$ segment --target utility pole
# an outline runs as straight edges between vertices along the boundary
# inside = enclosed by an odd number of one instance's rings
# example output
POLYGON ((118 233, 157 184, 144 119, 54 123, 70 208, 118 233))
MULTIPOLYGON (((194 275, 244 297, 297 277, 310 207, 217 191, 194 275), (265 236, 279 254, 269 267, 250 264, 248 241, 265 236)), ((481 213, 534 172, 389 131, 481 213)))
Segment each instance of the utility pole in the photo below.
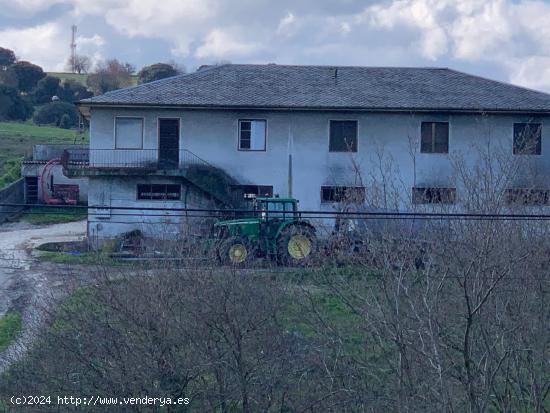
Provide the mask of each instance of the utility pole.
POLYGON ((293 197, 293 157, 292 159, 294 149, 293 134, 290 123, 289 122, 288 137, 288 197, 293 197))
POLYGON ((71 52, 71 57, 70 64, 72 73, 76 73, 77 72, 76 67, 76 38, 77 26, 73 24, 71 27, 72 33, 72 38, 70 46, 71 52))

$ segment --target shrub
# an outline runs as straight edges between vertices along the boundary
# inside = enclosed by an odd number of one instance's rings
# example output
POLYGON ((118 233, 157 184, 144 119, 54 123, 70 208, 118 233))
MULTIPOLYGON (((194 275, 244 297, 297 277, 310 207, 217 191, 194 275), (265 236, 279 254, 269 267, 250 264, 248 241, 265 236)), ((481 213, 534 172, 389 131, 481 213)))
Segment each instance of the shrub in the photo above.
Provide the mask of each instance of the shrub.
POLYGON ((45 77, 46 73, 42 69, 42 68, 29 62, 23 61, 19 61, 11 66, 14 70, 17 76, 19 85, 19 90, 23 92, 31 92, 37 84, 39 80, 45 77))
POLYGON ((58 102, 60 101, 47 104, 40 108, 40 109, 34 116, 34 122, 39 125, 48 124, 62 127, 67 129, 68 128, 78 125, 78 114, 74 105, 64 102, 58 102))
POLYGON ((60 79, 56 77, 52 76, 46 76, 39 81, 36 88, 34 92, 34 98, 36 103, 46 103, 51 102, 53 96, 59 95, 60 85, 60 79))
POLYGON ((169 77, 174 76, 180 73, 173 65, 164 63, 157 63, 152 65, 142 68, 138 74, 138 84, 146 83, 158 80, 169 77))
POLYGON ((63 101, 71 103, 84 99, 88 98, 93 96, 93 93, 87 90, 85 86, 78 82, 73 80, 65 80, 62 84, 59 90, 58 97, 63 101))
POLYGON ((60 121, 59 126, 60 127, 64 129, 70 129, 71 125, 71 121, 72 123, 70 116, 66 113, 64 114, 63 114, 60 121))
POLYGON ((21 97, 16 89, 5 85, 0 84, 0 121, 5 120, 27 120, 32 114, 33 108, 28 102, 21 97))

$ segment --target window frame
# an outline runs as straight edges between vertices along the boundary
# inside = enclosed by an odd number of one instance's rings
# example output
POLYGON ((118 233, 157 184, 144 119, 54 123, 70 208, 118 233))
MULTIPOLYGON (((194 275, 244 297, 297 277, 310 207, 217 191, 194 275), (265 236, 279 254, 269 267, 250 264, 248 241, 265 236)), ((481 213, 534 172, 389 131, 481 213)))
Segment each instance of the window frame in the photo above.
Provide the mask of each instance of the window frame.
POLYGON ((366 198, 366 187, 362 186, 346 185, 322 185, 320 189, 320 194, 321 204, 331 204, 346 201, 342 199, 326 200, 324 197, 325 190, 329 190, 334 191, 334 194, 338 193, 337 188, 341 188, 343 193, 348 189, 352 189, 361 190, 362 194, 362 199, 359 201, 352 201, 355 202, 364 202, 366 198))
MULTIPOLYGON (((238 119, 237 142, 237 150, 243 152, 267 152, 268 130, 268 120, 264 118, 244 118, 238 119), (246 149, 241 147, 241 126, 242 122, 253 122, 255 121, 264 122, 264 145, 263 149, 246 149)), ((252 143, 252 135, 249 142, 252 143)))
POLYGON ((114 149, 131 150, 143 150, 144 141, 145 127, 145 116, 115 116, 113 126, 113 135, 114 149), (142 123, 141 138, 141 142, 140 147, 137 148, 121 147, 117 145, 117 119, 140 119, 142 123))
POLYGON ((328 153, 359 153, 359 119, 329 119, 328 124, 328 153), (356 125, 355 148, 355 150, 331 150, 331 139, 332 123, 334 122, 354 122, 356 125))
POLYGON ((543 134, 542 135, 543 127, 543 121, 527 121, 525 122, 514 122, 512 128, 512 151, 513 155, 523 156, 542 156, 542 152, 543 134), (516 142, 516 125, 539 125, 539 128, 538 128, 540 135, 539 143, 535 146, 538 151, 532 153, 526 152, 521 152, 517 149, 516 142))
POLYGON ((506 198, 506 206, 533 207, 542 207, 550 205, 550 188, 508 188, 505 190, 506 198), (536 192, 540 192, 543 199, 542 203, 529 202, 525 202, 529 200, 528 196, 534 196, 536 192), (516 202, 512 201, 511 197, 515 195, 517 197, 524 197, 524 202, 516 202))
POLYGON ((411 201, 413 205, 455 205, 457 202, 457 191, 456 187, 412 187, 411 194, 411 201), (444 190, 448 191, 452 194, 450 202, 434 202, 426 201, 424 196, 424 202, 418 202, 416 192, 421 190, 425 193, 428 190, 440 190, 440 191, 444 190))
MULTIPOLYGON (((420 122, 420 129, 419 133, 420 137, 419 143, 420 147, 420 154, 441 155, 448 155, 450 151, 451 131, 451 122, 448 120, 425 120, 420 122), (422 151, 422 129, 424 124, 433 124, 431 125, 440 124, 447 124, 447 149, 445 152, 427 151, 422 151)), ((435 146, 435 140, 432 134, 432 150, 435 146)), ((433 131, 433 125, 432 127, 432 133, 433 131)))
POLYGON ((139 201, 172 202, 176 202, 181 201, 182 191, 182 184, 172 183, 137 183, 136 186, 136 200, 139 201), (165 188, 164 194, 168 195, 168 189, 167 187, 172 185, 179 187, 179 197, 176 199, 172 199, 166 198, 162 199, 144 198, 140 198, 140 186, 150 186, 150 192, 153 193, 152 187, 157 185, 166 187, 165 188))

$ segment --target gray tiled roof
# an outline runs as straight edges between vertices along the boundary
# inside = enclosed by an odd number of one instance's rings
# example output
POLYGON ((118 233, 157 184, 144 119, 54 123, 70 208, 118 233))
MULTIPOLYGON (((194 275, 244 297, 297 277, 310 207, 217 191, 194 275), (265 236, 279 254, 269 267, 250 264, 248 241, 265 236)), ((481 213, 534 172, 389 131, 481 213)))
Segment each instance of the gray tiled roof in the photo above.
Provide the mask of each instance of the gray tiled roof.
POLYGON ((443 68, 355 67, 270 65, 251 65, 227 64, 107 93, 81 102, 85 104, 185 106, 190 107, 247 108, 341 109, 376 110, 465 110, 550 112, 550 94, 535 91, 443 68))

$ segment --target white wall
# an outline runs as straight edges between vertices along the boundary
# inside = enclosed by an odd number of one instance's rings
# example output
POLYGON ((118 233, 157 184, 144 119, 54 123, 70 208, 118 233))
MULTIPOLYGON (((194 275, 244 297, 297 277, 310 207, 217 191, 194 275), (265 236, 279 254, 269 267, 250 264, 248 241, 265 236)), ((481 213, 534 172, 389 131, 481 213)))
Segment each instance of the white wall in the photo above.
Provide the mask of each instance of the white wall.
MULTIPOLYGON (((301 209, 306 210, 333 207, 320 202, 320 186, 325 185, 350 185, 356 182, 352 159, 359 165, 363 179, 380 178, 380 169, 390 170, 405 199, 409 199, 412 186, 455 186, 454 171, 451 159, 464 156, 472 162, 476 157, 477 146, 482 147, 488 143, 509 153, 512 158, 513 124, 530 120, 527 116, 501 115, 480 116, 464 115, 318 112, 235 111, 115 109, 94 108, 92 112, 90 148, 114 149, 114 116, 144 116, 144 148, 157 149, 157 117, 177 117, 181 119, 180 149, 187 149, 212 164, 224 169, 242 184, 273 185, 275 193, 286 195, 288 191, 288 158, 289 134, 293 135, 293 195, 301 201, 301 209), (419 154, 420 126, 422 121, 450 121, 450 154, 419 154), (357 154, 328 152, 330 119, 346 119, 357 120, 359 125, 358 150, 357 154), (263 152, 238 151, 238 119, 267 119, 267 150, 263 152)), ((550 123, 548 117, 536 120, 543 123, 542 156, 525 156, 537 171, 545 177, 550 176, 550 123)))
POLYGON ((194 213, 162 211, 117 209, 117 207, 158 208, 214 208, 215 206, 212 202, 205 198, 193 187, 182 183, 182 179, 157 177, 102 177, 90 178, 88 205, 109 207, 113 209, 89 208, 88 213, 88 235, 91 240, 111 238, 123 233, 138 229, 147 235, 154 235, 158 238, 173 239, 181 235, 182 231, 196 231, 195 227, 202 221, 194 218, 194 213), (182 184, 180 201, 144 200, 137 200, 137 185, 146 183, 163 184, 182 184))

